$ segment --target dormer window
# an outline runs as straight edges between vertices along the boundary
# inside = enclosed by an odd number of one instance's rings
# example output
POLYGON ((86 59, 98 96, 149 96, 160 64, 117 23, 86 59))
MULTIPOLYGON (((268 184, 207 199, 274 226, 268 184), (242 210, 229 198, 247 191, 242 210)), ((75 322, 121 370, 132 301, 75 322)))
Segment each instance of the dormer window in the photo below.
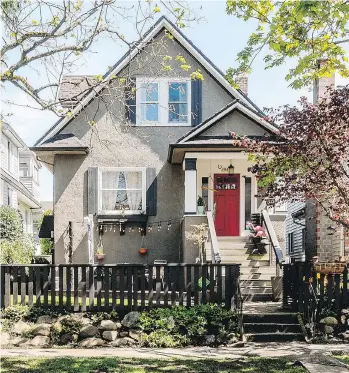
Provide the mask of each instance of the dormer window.
POLYGON ((146 126, 191 126, 190 107, 190 80, 186 79, 170 78, 137 78, 136 91, 136 99, 137 113, 136 124, 146 126))
POLYGON ((20 163, 19 166, 19 171, 20 177, 28 177, 29 175, 29 169, 27 163, 20 163))

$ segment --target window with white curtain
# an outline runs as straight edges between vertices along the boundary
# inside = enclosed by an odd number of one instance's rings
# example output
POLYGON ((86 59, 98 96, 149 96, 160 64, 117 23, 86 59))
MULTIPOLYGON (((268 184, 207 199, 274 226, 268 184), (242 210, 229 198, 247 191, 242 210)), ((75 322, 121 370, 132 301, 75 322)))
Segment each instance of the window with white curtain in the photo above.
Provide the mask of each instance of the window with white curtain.
POLYGON ((104 168, 100 170, 100 182, 99 205, 99 210, 103 213, 110 214, 118 214, 122 213, 129 214, 139 214, 146 211, 146 173, 145 168, 104 168))
POLYGON ((136 83, 137 116, 136 117, 137 125, 158 126, 191 126, 191 121, 190 113, 191 111, 191 87, 189 79, 181 78, 146 78, 138 77, 136 83))

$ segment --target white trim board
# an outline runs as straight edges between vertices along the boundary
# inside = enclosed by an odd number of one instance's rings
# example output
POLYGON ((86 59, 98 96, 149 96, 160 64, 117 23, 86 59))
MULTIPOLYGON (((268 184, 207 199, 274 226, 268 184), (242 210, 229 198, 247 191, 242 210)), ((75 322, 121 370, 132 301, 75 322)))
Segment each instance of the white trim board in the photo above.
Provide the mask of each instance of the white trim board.
POLYGON ((137 46, 123 59, 120 62, 105 78, 105 83, 98 86, 79 103, 72 111, 72 117, 65 117, 55 124, 41 139, 36 142, 35 146, 39 146, 47 140, 55 135, 69 123, 89 102, 97 94, 101 91, 111 78, 113 75, 117 75, 155 36, 164 28, 171 33, 179 44, 189 52, 222 86, 234 97, 244 102, 248 105, 251 105, 243 95, 230 85, 222 75, 220 71, 211 63, 183 37, 176 27, 165 18, 162 18, 151 30, 144 38, 138 46, 137 46))

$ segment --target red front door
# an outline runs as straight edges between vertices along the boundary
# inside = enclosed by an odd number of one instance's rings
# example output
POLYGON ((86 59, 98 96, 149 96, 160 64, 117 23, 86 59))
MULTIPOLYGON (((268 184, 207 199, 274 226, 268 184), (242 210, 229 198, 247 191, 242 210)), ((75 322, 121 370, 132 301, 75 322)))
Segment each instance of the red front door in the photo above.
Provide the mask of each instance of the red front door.
POLYGON ((240 216, 240 175, 238 174, 231 175, 225 174, 214 174, 214 201, 216 205, 215 221, 215 225, 217 236, 239 236, 240 216))

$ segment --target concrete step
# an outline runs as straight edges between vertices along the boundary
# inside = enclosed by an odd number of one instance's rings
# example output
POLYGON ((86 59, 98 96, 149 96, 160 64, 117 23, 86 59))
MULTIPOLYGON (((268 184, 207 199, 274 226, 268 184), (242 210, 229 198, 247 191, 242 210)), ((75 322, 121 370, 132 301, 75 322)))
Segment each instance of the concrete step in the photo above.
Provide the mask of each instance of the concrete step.
POLYGON ((286 312, 274 312, 272 313, 265 313, 259 314, 253 313, 244 313, 243 316, 243 323, 269 323, 292 324, 298 324, 297 314, 296 313, 286 312))
POLYGON ((258 280, 251 279, 253 280, 242 280, 240 283, 240 287, 248 288, 249 287, 270 287, 272 286, 270 278, 269 280, 262 280, 256 279, 258 280))
POLYGON ((302 333, 302 331, 300 325, 291 323, 291 324, 268 323, 244 323, 244 329, 245 333, 251 334, 268 333, 302 333))
POLYGON ((250 281, 254 280, 265 281, 271 281, 271 276, 267 274, 250 274, 242 273, 240 276, 240 280, 243 281, 250 281))
POLYGON ((269 264, 269 262, 267 258, 258 258, 254 256, 251 256, 247 254, 244 255, 231 253, 227 254, 223 252, 220 252, 220 257, 222 258, 222 262, 230 262, 241 263, 252 260, 255 261, 268 261, 269 264))
POLYGON ((268 294, 271 295, 272 293, 272 289, 270 285, 270 287, 264 286, 256 286, 250 287, 252 286, 246 287, 242 286, 240 287, 241 291, 241 294, 244 295, 264 294, 268 294))
POLYGON ((257 342, 283 342, 300 341, 304 341, 304 337, 302 333, 261 333, 251 334, 247 333, 249 334, 245 334, 245 336, 248 341, 257 342))
POLYGON ((273 300, 272 295, 273 294, 242 294, 242 298, 244 302, 270 302, 273 300))
MULTIPOLYGON (((240 269, 244 268, 257 269, 260 267, 265 267, 269 266, 269 260, 247 260, 243 262, 242 261, 240 269)), ((275 272, 275 267, 273 267, 274 269, 275 272)))

